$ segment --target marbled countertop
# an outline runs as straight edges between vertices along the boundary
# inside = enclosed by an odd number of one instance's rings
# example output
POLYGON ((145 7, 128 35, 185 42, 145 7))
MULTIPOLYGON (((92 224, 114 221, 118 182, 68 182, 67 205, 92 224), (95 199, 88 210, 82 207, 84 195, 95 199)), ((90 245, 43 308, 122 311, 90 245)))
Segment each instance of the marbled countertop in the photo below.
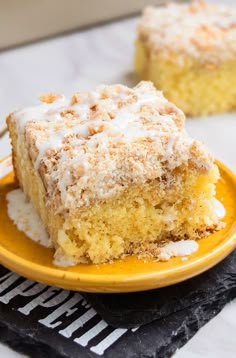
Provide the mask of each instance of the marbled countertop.
MULTIPOLYGON (((136 84, 138 80, 133 73, 133 46, 137 19, 133 18, 120 21, 34 44, 0 53, 0 129, 5 123, 5 118, 8 113, 16 109, 33 103, 39 94, 52 91, 71 95, 74 91, 90 89, 101 83, 121 83, 131 86, 136 84)), ((235 334, 236 326, 236 300, 226 306, 221 313, 205 326, 182 348, 175 354, 175 358, 236 358, 235 334)), ((236 151, 235 147, 236 133, 236 113, 228 114, 197 119, 188 119, 186 124, 190 133, 196 137, 204 140, 212 150, 217 158, 236 171, 236 151)), ((7 135, 0 140, 0 159, 10 153, 9 139, 7 135)), ((23 357, 0 344, 0 357, 9 358, 23 357)))

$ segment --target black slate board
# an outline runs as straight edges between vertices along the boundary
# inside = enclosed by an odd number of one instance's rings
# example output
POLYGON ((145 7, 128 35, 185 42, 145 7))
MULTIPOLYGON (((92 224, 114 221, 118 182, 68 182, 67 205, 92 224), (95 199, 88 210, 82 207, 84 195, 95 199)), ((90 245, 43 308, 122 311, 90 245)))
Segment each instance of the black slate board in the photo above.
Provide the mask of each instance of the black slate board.
POLYGON ((180 347, 188 341, 198 330, 202 326, 218 313, 224 306, 228 302, 236 296, 236 251, 216 267, 201 275, 184 283, 161 289, 135 294, 114 295, 80 294, 42 285, 22 278, 0 266, 0 340, 17 350, 29 355, 33 358, 95 358, 101 356, 107 358, 132 358, 145 357, 168 358, 180 347), (106 321, 102 319, 86 300, 93 302, 95 307, 110 324, 119 328, 110 327, 106 321), (135 326, 149 322, 136 329, 127 329, 131 326, 135 326))
POLYGON ((146 291, 137 293, 119 294, 93 294, 89 293, 83 294, 101 316, 105 320, 113 327, 124 327, 129 328, 148 323, 167 316, 175 312, 197 305, 202 305, 212 300, 216 300, 223 294, 236 289, 236 250, 220 263, 211 269, 198 276, 181 283, 167 287, 150 291, 146 291))

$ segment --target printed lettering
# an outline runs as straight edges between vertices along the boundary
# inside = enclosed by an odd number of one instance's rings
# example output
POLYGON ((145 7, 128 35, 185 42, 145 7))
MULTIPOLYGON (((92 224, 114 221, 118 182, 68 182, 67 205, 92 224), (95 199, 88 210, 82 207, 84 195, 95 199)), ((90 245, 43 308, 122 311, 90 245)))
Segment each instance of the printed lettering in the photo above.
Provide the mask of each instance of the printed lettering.
POLYGON ((25 280, 20 284, 0 298, 0 302, 7 304, 15 297, 19 295, 19 296, 23 296, 26 297, 35 295, 40 292, 44 290, 46 286, 42 284, 37 283, 37 284, 33 281, 29 280, 25 280))
POLYGON ((74 339, 74 341, 84 347, 87 346, 87 345, 91 339, 92 340, 95 337, 102 331, 107 327, 108 327, 108 324, 103 320, 101 320, 94 326, 84 334, 81 337, 74 339))
POLYGON ((79 317, 67 327, 59 332, 62 335, 67 338, 71 337, 74 332, 79 328, 81 327, 88 321, 98 313, 92 308, 85 313, 81 316, 79 317))
POLYGON ((77 293, 75 293, 73 297, 59 307, 46 317, 43 319, 39 320, 40 323, 49 328, 54 328, 58 326, 62 323, 62 321, 58 321, 54 323, 53 322, 61 316, 65 314, 67 318, 68 317, 71 316, 74 312, 78 310, 78 307, 72 308, 77 304, 83 299, 81 295, 77 293))
POLYGON ((1 281, 0 288, 0 293, 4 291, 8 288, 21 277, 16 274, 11 272, 10 272, 0 278, 0 283, 1 281))
POLYGON ((42 293, 27 304, 23 307, 19 308, 18 311, 19 311, 25 315, 29 315, 30 312, 34 309, 39 306, 43 307, 47 307, 47 308, 55 306, 63 302, 69 296, 70 292, 68 291, 62 290, 58 288, 53 287, 49 287, 46 291, 42 293), (60 291, 56 297, 55 294, 57 292, 60 291), (51 300, 48 299, 54 296, 51 300))
MULTIPOLYGON (((50 287, 30 280, 25 280, 0 297, 0 302, 7 304, 14 298, 17 296, 27 297, 39 295, 30 299, 32 300, 17 310, 27 316, 35 309, 39 307, 49 308, 60 305, 56 309, 44 318, 37 321, 41 324, 52 329, 64 323, 62 317, 69 317, 78 310, 79 307, 88 310, 64 328, 57 333, 67 338, 71 338, 74 332, 85 325, 85 324, 98 314, 85 299, 78 293, 73 293, 72 297, 68 298, 71 294, 71 292, 54 287, 50 287)), ((105 338, 89 349, 96 354, 101 355, 121 337, 129 330, 125 329, 113 329, 111 332, 110 328, 105 338)), ((75 338, 74 342, 84 347, 88 346, 89 343, 109 326, 104 320, 101 320, 97 323, 96 323, 80 336, 75 338)), ((6 290, 18 280, 22 278, 15 273, 9 272, 0 278, 0 294, 6 290)), ((140 327, 132 328, 132 332, 134 332, 140 327)))
POLYGON ((127 332, 127 329, 116 329, 112 332, 98 344, 97 345, 90 348, 91 351, 99 355, 102 355, 107 348, 108 348, 123 335, 127 332))

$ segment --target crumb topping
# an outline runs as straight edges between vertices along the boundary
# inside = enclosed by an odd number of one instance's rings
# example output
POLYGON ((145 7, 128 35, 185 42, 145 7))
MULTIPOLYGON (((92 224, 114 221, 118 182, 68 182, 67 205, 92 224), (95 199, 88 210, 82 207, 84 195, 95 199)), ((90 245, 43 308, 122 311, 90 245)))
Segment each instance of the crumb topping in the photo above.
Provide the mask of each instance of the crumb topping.
POLYGON ((48 202, 55 203, 57 212, 70 213, 77 208, 118 195, 131 185, 141 185, 149 180, 153 180, 162 176, 165 170, 171 171, 182 165, 204 172, 208 171, 213 166, 213 158, 204 145, 200 142, 189 137, 184 128, 185 118, 183 112, 167 100, 151 83, 142 81, 133 89, 120 85, 103 85, 91 92, 79 93, 68 99, 61 95, 56 95, 53 101, 47 101, 37 106, 20 110, 12 114, 12 120, 16 123, 18 135, 18 141, 25 141, 36 171, 42 179, 46 192, 48 202))
POLYGON ((172 53, 176 53, 179 55, 187 54, 198 59, 199 61, 216 63, 226 58, 235 58, 236 54, 236 8, 217 4, 209 4, 201 0, 197 0, 189 4, 178 4, 172 3, 162 7, 149 7, 145 9, 138 27, 138 36, 140 40, 147 44, 150 49, 156 52, 162 52, 162 54, 167 56, 172 53))

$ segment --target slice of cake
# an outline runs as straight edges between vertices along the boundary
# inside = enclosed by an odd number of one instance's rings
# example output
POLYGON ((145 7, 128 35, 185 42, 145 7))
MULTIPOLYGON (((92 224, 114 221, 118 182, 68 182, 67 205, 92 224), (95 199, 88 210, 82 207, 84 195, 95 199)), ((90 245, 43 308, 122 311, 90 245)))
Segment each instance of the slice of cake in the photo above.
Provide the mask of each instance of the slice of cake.
POLYGON ((184 128, 185 118, 183 112, 170 102, 149 82, 142 82, 132 89, 121 85, 101 86, 95 90, 87 93, 77 93, 70 100, 61 95, 50 94, 41 97, 42 104, 13 113, 7 118, 13 149, 13 160, 16 177, 21 187, 41 216, 55 247, 55 263, 69 265, 88 262, 100 263, 131 254, 157 257, 162 244, 171 240, 198 239, 219 228, 219 220, 215 211, 215 184, 219 176, 218 169, 206 147, 200 142, 189 137, 184 128))
POLYGON ((164 7, 150 7, 145 9, 137 30, 137 35, 135 59, 135 68, 141 78, 152 80, 158 89, 163 90, 166 97, 177 105, 188 115, 203 115, 213 113, 236 110, 236 9, 217 4, 208 4, 203 1, 196 1, 189 4, 170 4, 164 7))

